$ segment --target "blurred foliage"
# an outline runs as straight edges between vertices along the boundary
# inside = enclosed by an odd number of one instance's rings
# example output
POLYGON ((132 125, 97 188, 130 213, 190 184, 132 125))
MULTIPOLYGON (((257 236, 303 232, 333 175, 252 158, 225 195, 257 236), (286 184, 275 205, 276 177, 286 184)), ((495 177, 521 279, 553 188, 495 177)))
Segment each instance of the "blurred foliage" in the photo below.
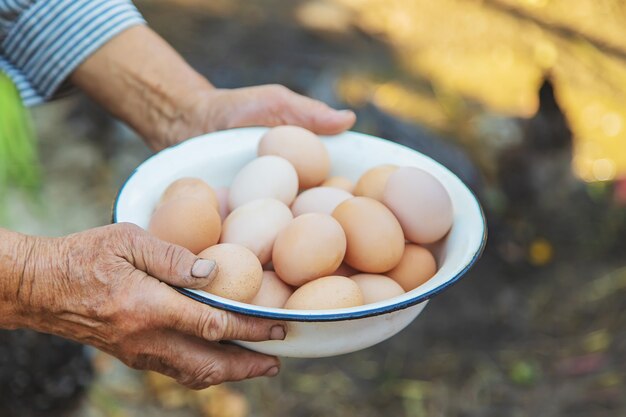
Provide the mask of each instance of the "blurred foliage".
POLYGON ((19 93, 13 83, 4 73, 0 72, 0 202, 5 197, 9 185, 16 185, 21 188, 27 189, 32 191, 38 188, 40 184, 40 171, 36 148, 34 131, 27 111, 22 104, 19 93))

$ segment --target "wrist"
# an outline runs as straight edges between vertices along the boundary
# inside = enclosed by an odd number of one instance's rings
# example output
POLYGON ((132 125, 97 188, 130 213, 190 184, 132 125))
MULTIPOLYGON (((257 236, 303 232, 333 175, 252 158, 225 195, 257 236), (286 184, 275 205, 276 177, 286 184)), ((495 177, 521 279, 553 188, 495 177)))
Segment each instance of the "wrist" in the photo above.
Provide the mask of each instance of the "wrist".
POLYGON ((194 97, 213 89, 212 85, 191 67, 162 39, 147 27, 138 26, 126 30, 103 46, 78 67, 71 76, 73 82, 113 114, 128 124, 144 138, 153 149, 160 149, 176 142, 177 136, 177 126, 182 125, 189 116, 189 111, 193 110, 194 97))
POLYGON ((47 310, 45 299, 53 300, 51 284, 57 281, 62 274, 62 262, 57 262, 62 258, 58 252, 58 239, 30 236, 17 233, 1 231, 2 244, 0 244, 2 259, 0 266, 2 280, 0 284, 0 328, 8 328, 33 327, 33 323, 47 310))

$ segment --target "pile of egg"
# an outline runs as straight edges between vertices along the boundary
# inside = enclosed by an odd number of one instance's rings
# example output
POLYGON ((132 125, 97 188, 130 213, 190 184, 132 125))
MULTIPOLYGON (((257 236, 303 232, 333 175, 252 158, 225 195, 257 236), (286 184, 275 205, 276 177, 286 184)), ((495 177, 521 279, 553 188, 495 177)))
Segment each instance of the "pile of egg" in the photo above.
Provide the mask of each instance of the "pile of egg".
POLYGON ((269 130, 261 139, 258 148, 258 156, 239 171, 229 188, 215 188, 198 178, 182 178, 174 182, 165 190, 151 218, 148 230, 159 238, 185 247, 202 258, 216 260, 218 267, 217 275, 203 291, 233 300, 265 307, 312 310, 346 308, 372 303, 398 296, 423 284, 436 273, 437 264, 428 246, 442 239, 451 228, 453 219, 451 200, 442 184, 430 174, 418 168, 387 165, 373 167, 364 173, 356 184, 343 177, 328 178, 331 166, 329 154, 322 141, 310 131, 294 126, 280 126, 269 130))

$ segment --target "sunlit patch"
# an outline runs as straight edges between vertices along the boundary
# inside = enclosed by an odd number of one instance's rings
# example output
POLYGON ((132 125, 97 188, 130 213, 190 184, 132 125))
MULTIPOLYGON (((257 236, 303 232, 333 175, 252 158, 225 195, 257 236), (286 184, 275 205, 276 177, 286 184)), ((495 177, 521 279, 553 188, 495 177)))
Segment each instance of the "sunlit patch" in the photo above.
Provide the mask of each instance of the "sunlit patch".
MULTIPOLYGON (((494 0, 490 2, 472 2, 457 0, 416 0, 412 1, 374 0, 333 0, 353 10, 355 26, 387 43, 392 48, 405 71, 463 101, 479 103, 486 111, 508 116, 530 118, 538 109, 537 91, 548 70, 554 85, 557 100, 571 128, 575 144, 575 162, 573 170, 579 178, 591 182, 626 175, 626 130, 624 124, 626 113, 626 30, 621 13, 606 13, 621 6, 613 0, 579 1, 574 8, 570 0, 494 0), (593 152, 589 152, 584 144, 594 144, 593 152)), ((442 103, 421 91, 412 91, 410 82, 392 80, 393 84, 376 92, 377 103, 394 114, 400 114, 435 129, 459 124, 459 116, 471 118, 476 114, 460 114, 439 111, 442 103), (423 112, 441 115, 444 119, 422 116, 423 112), (419 111, 411 107, 417 102, 421 106, 419 111)), ((475 136, 476 146, 482 146, 481 138, 475 136)))
POLYGON ((604 132, 607 136, 613 137, 618 135, 622 130, 622 116, 616 113, 611 112, 607 114, 602 117, 601 121, 601 125, 604 132))
POLYGON ((545 265, 551 261, 553 257, 553 247, 550 242, 543 238, 538 238, 531 243, 529 250, 529 259, 530 263, 536 266, 541 266, 545 265))
POLYGON ((604 181, 611 180, 615 177, 616 171, 615 163, 612 160, 604 158, 606 159, 599 159, 593 162, 592 166, 592 170, 594 177, 597 181, 604 181))

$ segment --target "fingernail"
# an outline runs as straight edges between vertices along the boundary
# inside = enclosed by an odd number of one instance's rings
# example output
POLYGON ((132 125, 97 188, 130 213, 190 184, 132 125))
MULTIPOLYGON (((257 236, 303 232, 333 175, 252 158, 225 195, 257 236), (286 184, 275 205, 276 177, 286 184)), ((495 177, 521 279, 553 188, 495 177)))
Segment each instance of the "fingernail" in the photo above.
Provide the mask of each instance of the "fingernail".
POLYGON ((270 339, 273 340, 284 340, 286 335, 285 329, 281 326, 277 325, 272 327, 270 333, 270 339))
POLYGON ((216 262, 212 260, 202 259, 198 259, 193 265, 191 273, 193 277, 200 278, 205 278, 209 277, 216 267, 216 262))
POLYGON ((265 376, 269 377, 273 377, 277 375, 279 372, 279 368, 276 366, 272 366, 274 367, 269 368, 267 372, 266 371, 265 376))
POLYGON ((345 109, 343 110, 338 110, 338 114, 339 113, 343 115, 352 115, 353 113, 353 111, 351 110, 345 109))

